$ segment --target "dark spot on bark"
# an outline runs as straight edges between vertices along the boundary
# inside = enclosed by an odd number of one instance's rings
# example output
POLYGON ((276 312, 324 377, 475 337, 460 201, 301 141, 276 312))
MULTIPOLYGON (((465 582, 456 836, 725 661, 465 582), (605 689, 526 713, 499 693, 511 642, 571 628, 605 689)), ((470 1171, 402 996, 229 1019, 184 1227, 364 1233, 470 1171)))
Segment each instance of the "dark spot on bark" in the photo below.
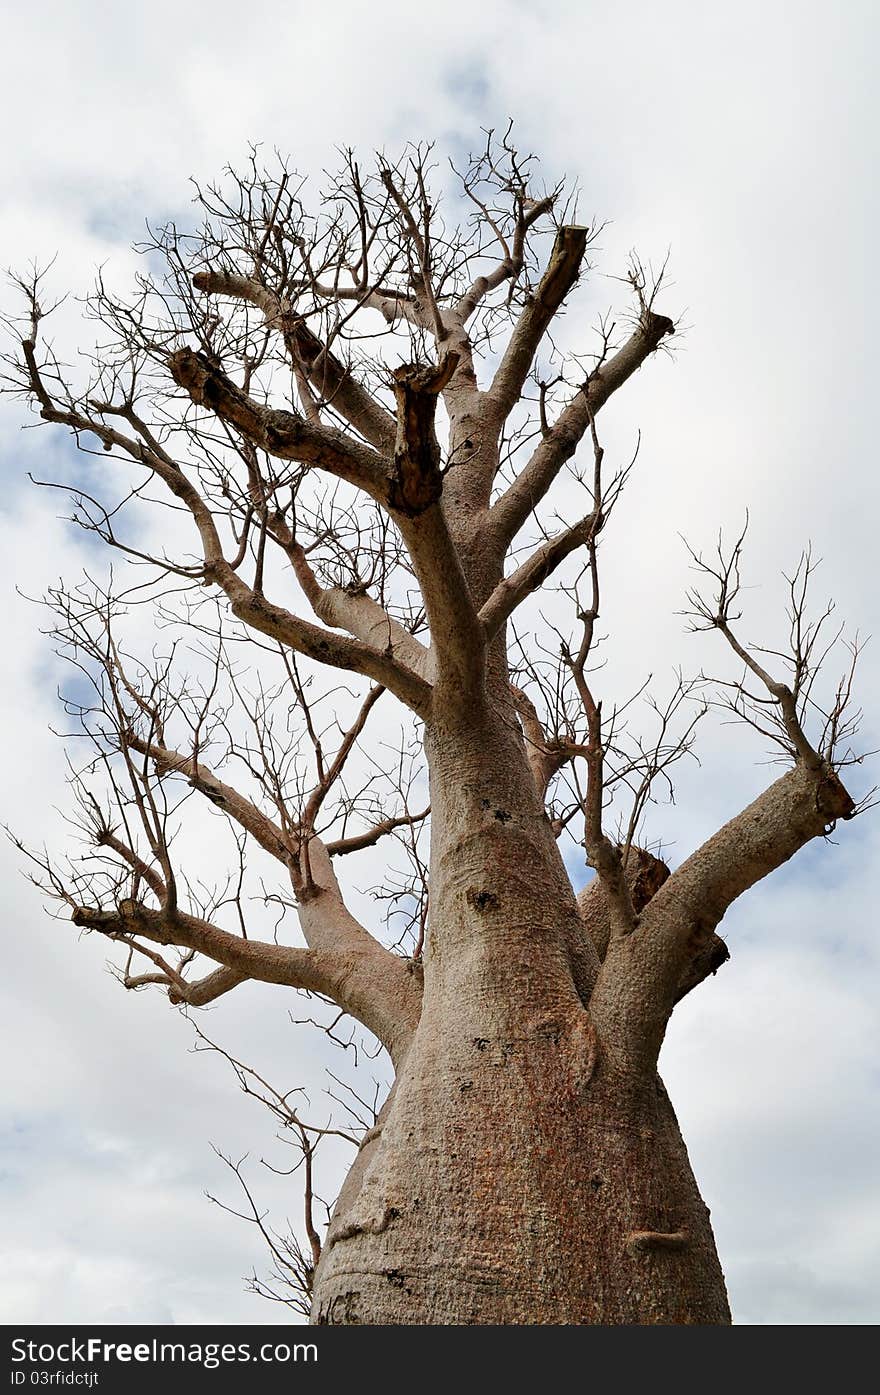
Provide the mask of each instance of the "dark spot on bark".
POLYGON ((599 1174, 594 1174, 590 1179, 590 1186, 593 1192, 598 1192, 601 1188, 603 1184, 603 1179, 599 1174))
POLYGON ((631 888, 631 894, 635 911, 640 913, 670 876, 670 870, 666 864, 643 849, 635 849, 636 873, 631 888))
POLYGON ((473 1082, 469 1080, 460 1082, 459 1087, 461 1093, 464 1093, 473 1088, 473 1082))
POLYGON ((649 339, 657 344, 663 336, 674 334, 675 330, 675 322, 667 316, 660 315, 654 312, 648 311, 643 318, 643 329, 649 339))
POLYGON ((319 1325, 355 1325, 361 1322, 357 1309, 357 1305, 361 1296, 360 1291, 348 1291, 342 1294, 337 1294, 325 1305, 319 1311, 317 1321, 319 1325))
POLYGON ((558 1045, 562 1034, 562 1028, 558 1023, 552 1022, 545 1022, 538 1027, 536 1034, 539 1038, 553 1043, 558 1045))
POLYGON ((387 1220, 389 1223, 394 1220, 398 1219, 402 1213, 399 1208, 391 1206, 387 1208, 386 1214, 387 1220))
POLYGON ((498 898, 491 891, 485 890, 478 890, 475 888, 470 888, 466 894, 466 899, 468 903, 479 912, 483 913, 488 910, 497 907, 498 903, 498 898))
POLYGON ((477 1050, 482 1051, 489 1045, 489 1039, 479 1037, 473 1039, 473 1044, 477 1050))
POLYGON ((403 365, 394 372, 398 425, 393 461, 393 476, 389 483, 389 503, 392 510, 414 518, 438 502, 442 493, 441 453, 434 428, 437 395, 449 380, 458 362, 458 355, 450 351, 439 365, 403 365))
POLYGON ((839 777, 833 770, 828 769, 824 777, 817 786, 816 795, 817 809, 828 817, 828 821, 833 832, 834 824, 838 818, 851 819, 855 813, 855 804, 839 777))
POLYGON ((504 823, 505 823, 511 820, 512 816, 510 812, 504 809, 496 809, 494 812, 495 819, 504 823))
POLYGON ((391 481, 388 493, 388 503, 391 510, 411 518, 417 517, 438 501, 442 492, 442 476, 438 467, 432 474, 426 470, 419 470, 408 463, 399 465, 397 477, 391 481))
POLYGON ((390 1269, 383 1272, 387 1280, 394 1288, 402 1290, 404 1287, 406 1275, 397 1269, 390 1269))
POLYGON ((487 799, 481 799, 481 808, 485 810, 489 809, 491 806, 491 801, 487 799))

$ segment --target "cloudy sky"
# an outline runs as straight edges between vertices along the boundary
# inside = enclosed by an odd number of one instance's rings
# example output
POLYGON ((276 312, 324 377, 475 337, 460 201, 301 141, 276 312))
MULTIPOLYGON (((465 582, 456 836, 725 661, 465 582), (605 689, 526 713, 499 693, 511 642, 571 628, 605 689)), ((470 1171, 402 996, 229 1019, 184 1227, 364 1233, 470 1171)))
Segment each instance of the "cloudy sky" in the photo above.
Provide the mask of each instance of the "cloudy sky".
MULTIPOLYGON (((124 280, 144 221, 189 217, 189 175, 206 180, 257 141, 289 153, 300 171, 321 171, 341 143, 364 154, 422 137, 457 151, 480 142, 480 129, 515 117, 521 143, 540 153, 548 173, 578 180, 583 214, 608 219, 599 271, 618 275, 631 247, 656 260, 672 249, 667 310, 690 327, 675 360, 655 359, 607 413, 607 444, 622 451, 642 432, 638 479, 622 504, 608 558, 606 623, 619 638, 618 675, 712 667, 711 637, 685 637, 679 611, 688 573, 678 533, 703 546, 751 509, 747 606, 757 634, 771 636, 785 600, 779 578, 808 539, 824 560, 818 584, 855 628, 875 630, 877 485, 873 329, 880 318, 873 246, 878 217, 876 119, 871 100, 878 11, 869 0, 833 7, 773 0, 725 5, 492 0, 427 7, 377 0, 372 5, 275 3, 128 6, 50 3, 6 7, 0 256, 12 268, 59 253, 54 284, 83 291, 99 263, 124 280)), ((126 995, 106 972, 104 947, 49 921, 4 845, 3 1103, 0 1202, 6 1257, 0 1276, 0 1316, 8 1321, 259 1322, 285 1317, 243 1291, 242 1276, 262 1260, 255 1235, 208 1203, 204 1191, 235 1197, 211 1144, 258 1164, 273 1146, 270 1122, 237 1092, 221 1060, 190 1054, 192 1030, 157 994, 126 995)), ((880 1308, 877 1025, 878 954, 873 864, 880 850, 880 816, 867 816, 782 870, 732 911, 724 925, 733 960, 677 1012, 661 1062, 713 1220, 739 1323, 876 1322, 880 1308)), ((83 568, 83 542, 56 520, 57 502, 28 484, 27 471, 50 473, 63 444, 31 431, 8 405, 0 417, 4 578, 3 816, 31 840, 62 836, 54 806, 64 803, 62 750, 50 734, 59 674, 35 609, 21 598, 83 568)), ((683 774, 677 805, 654 829, 676 861, 770 779, 760 747, 717 725, 705 735, 702 767, 683 774)), ((278 989, 246 985, 209 1015, 210 1032, 282 1083, 319 1089, 326 1052, 291 1022, 278 989)), ((880 660, 876 643, 866 651, 860 678, 865 748, 880 746, 880 660)), ((580 292, 584 330, 620 289, 599 274, 580 292)), ((279 1224, 297 1200, 265 1182, 279 1224)))

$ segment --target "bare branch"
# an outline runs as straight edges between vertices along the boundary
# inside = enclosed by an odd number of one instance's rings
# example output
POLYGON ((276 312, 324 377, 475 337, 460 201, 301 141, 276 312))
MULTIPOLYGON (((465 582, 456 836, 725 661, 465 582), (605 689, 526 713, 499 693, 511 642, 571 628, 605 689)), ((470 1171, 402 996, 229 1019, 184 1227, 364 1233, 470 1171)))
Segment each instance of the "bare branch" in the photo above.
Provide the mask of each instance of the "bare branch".
POLYGON ((608 516, 598 509, 540 546, 509 576, 500 583, 480 611, 480 618, 486 630, 487 639, 491 640, 518 606, 532 593, 540 588, 559 565, 576 550, 596 537, 608 516))
POLYGON ((501 422, 507 417, 518 400, 532 365, 536 351, 566 297, 577 281, 590 237, 590 228, 575 226, 562 226, 558 230, 547 267, 534 295, 526 304, 513 330, 503 357, 488 393, 490 408, 501 422))
POLYGON ((830 767, 818 775, 800 761, 708 840, 672 874, 641 914, 638 933, 611 942, 590 1005, 600 1031, 607 1026, 610 1042, 641 1058, 655 1060, 670 1011, 697 962, 711 951, 713 933, 732 901, 788 860, 812 839, 826 835, 838 819, 852 818, 855 803, 830 767))
POLYGON ((318 426, 289 411, 264 406, 252 399, 203 353, 183 347, 169 357, 169 370, 176 383, 186 391, 194 403, 206 406, 221 419, 237 429, 250 441, 274 456, 318 467, 362 489, 381 502, 387 498, 388 484, 383 457, 357 440, 330 426, 318 426))
POLYGON ((551 426, 529 460, 506 491, 490 509, 489 528, 500 541, 510 542, 545 495, 567 460, 572 458, 597 412, 658 347, 663 337, 674 333, 674 321, 650 311, 640 321, 634 332, 620 350, 593 372, 551 426))
POLYGON ((221 271, 206 271, 193 275, 193 285, 203 293, 241 299, 252 303, 264 313, 268 325, 281 334, 292 362, 299 365, 320 399, 333 407, 376 449, 385 454, 392 448, 395 435, 394 419, 355 378, 350 367, 343 364, 311 331, 303 317, 297 314, 293 304, 280 298, 256 279, 221 271))

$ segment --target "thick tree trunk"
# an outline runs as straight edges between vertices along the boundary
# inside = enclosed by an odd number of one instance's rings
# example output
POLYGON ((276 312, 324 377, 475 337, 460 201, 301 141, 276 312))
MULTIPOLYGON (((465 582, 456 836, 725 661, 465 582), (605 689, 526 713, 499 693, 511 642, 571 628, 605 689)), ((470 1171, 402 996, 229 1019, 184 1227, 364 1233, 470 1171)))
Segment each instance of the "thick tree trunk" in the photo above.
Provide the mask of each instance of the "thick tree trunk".
POLYGON ((571 888, 530 776, 516 722, 500 716, 464 730, 432 730, 428 739, 432 784, 432 912, 425 961, 425 996, 421 1020, 380 1124, 363 1146, 339 1199, 316 1276, 313 1321, 320 1323, 534 1324, 728 1323, 729 1309, 706 1208, 700 1198, 671 1106, 657 1075, 605 1051, 575 986, 571 947, 584 934, 571 888))
POLYGON ((730 1312, 706 1209, 700 1198, 671 1107, 658 1079, 649 1090, 598 1073, 586 1088, 576 1078, 583 1064, 582 1041, 531 1036, 515 1042, 485 1041, 428 1062, 416 1047, 414 1070, 400 1086, 380 1135, 367 1144, 348 1195, 341 1198, 317 1276, 313 1320, 319 1323, 518 1324, 727 1324, 730 1312))

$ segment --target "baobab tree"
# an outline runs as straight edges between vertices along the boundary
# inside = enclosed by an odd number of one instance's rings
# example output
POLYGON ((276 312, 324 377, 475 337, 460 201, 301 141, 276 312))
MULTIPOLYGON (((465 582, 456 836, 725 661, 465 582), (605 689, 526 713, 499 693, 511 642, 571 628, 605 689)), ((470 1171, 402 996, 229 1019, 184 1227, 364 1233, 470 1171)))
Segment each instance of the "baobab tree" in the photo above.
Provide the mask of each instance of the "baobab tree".
MULTIPOLYGON (((308 1250, 293 1243, 275 1259, 298 1279, 315 1323, 728 1323, 729 1307, 709 1220, 657 1064, 671 1012, 728 958, 717 928, 734 899, 859 808, 839 774, 853 760, 852 644, 841 681, 822 696, 828 612, 809 618, 810 554, 790 577, 789 648, 768 653, 741 631, 738 601, 744 534, 707 558, 695 550, 689 622, 736 655, 736 681, 678 680, 669 700, 651 699, 641 726, 634 701, 602 693, 600 547, 632 463, 607 464, 597 423, 603 404, 676 335, 676 322, 657 307, 663 280, 631 262, 626 315, 601 321, 594 345, 563 354, 553 327, 586 270, 599 228, 581 225, 563 186, 544 185, 506 133, 448 176, 445 205, 431 190, 439 177, 425 146, 363 169, 349 152, 309 213, 307 188, 286 163, 250 165, 197 192, 200 226, 150 231, 143 272, 127 297, 100 282, 87 305, 100 330, 82 382, 46 339, 48 281, 40 273, 18 279, 26 305, 7 364, 8 386, 97 460, 63 481, 76 520, 124 560, 111 579, 52 591, 53 633, 78 674, 66 704, 88 746, 70 767, 87 854, 68 861, 33 851, 40 881, 74 925, 119 945, 126 988, 157 987, 190 1012, 254 979, 318 996, 369 1031, 391 1058, 395 1082, 357 1151, 324 1233, 307 1206, 308 1250), (644 845, 644 813, 692 749, 700 717, 720 704, 771 741, 784 769, 763 793, 672 870, 644 845), (234 829, 239 861, 210 892, 188 873, 184 824, 200 798, 234 829), (363 925, 345 903, 343 866, 360 852, 371 865, 390 846, 375 924, 363 925), (245 885, 251 847, 275 865, 275 935, 257 937, 245 885), (151 651, 133 655, 125 623, 149 605, 159 628, 151 651), (593 878, 576 893, 560 848, 580 846, 593 878), (396 750, 387 743, 392 701, 401 712, 396 750)), ((285 1124, 297 1130, 309 1175, 316 1136, 283 1098, 257 1085, 285 1124)))

